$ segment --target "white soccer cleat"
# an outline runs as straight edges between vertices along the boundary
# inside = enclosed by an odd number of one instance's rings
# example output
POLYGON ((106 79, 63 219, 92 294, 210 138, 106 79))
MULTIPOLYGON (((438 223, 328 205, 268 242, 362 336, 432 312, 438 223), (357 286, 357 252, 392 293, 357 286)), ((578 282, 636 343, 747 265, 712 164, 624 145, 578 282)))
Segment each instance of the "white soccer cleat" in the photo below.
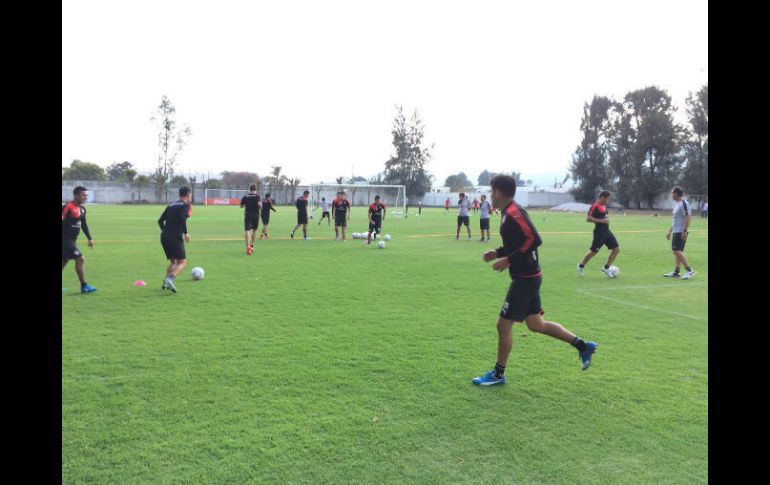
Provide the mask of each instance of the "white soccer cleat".
POLYGON ((684 275, 683 277, 682 275, 682 279, 689 279, 693 277, 696 273, 695 271, 686 271, 684 275))
POLYGON ((605 273, 609 278, 614 278, 614 275, 613 275, 611 270, 609 269, 602 268, 601 271, 605 273))
POLYGON ((580 266, 580 264, 578 264, 577 267, 577 271, 579 276, 582 278, 584 277, 585 269, 585 268, 580 266))

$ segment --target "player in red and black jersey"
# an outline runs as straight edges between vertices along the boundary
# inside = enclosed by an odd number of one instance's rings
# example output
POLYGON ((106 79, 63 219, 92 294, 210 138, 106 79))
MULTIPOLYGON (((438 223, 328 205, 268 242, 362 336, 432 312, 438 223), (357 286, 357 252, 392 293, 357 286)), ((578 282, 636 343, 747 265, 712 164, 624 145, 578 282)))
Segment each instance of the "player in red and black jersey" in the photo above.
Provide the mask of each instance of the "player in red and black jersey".
POLYGON ((345 191, 341 191, 332 203, 332 214, 335 218, 335 233, 336 235, 335 240, 339 240, 339 228, 342 227, 342 241, 346 241, 346 230, 347 222, 350 218, 351 206, 350 202, 346 199, 346 195, 345 191))
POLYGON ((260 210, 262 206, 260 195, 257 192, 257 186, 252 184, 249 189, 249 193, 243 196, 240 203, 240 207, 244 209, 244 222, 246 249, 249 256, 253 253, 253 245, 255 241, 259 224, 260 210))
POLYGON ((592 244, 589 251, 578 265, 577 270, 580 277, 584 277, 584 267, 598 252, 603 245, 606 245, 610 252, 607 262, 602 270, 609 278, 615 277, 610 273, 609 268, 613 263, 619 252, 619 245, 615 237, 609 229, 609 214, 607 206, 611 198, 611 193, 605 190, 601 192, 598 200, 590 208, 587 215, 586 222, 595 224, 592 244))
POLYGON ((303 231, 304 240, 308 240, 307 232, 308 216, 307 208, 308 206, 308 200, 310 192, 306 190, 301 197, 300 197, 295 201, 295 205, 298 211, 297 214, 297 224, 290 234, 291 238, 294 239, 295 231, 302 225, 303 231))
POLYGON ((370 244, 372 238, 376 239, 376 235, 381 233, 381 226, 386 214, 386 208, 384 204, 380 202, 380 196, 376 195, 374 199, 374 203, 369 206, 368 214, 369 218, 369 229, 367 239, 367 244, 370 244))
POLYGON ((169 263, 166 271, 167 275, 163 282, 162 289, 170 289, 173 293, 178 292, 174 284, 176 276, 180 275, 186 264, 186 254, 184 242, 189 242, 190 238, 187 228, 186 221, 192 214, 192 207, 189 202, 191 189, 183 186, 179 191, 179 200, 167 206, 158 221, 161 231, 161 243, 169 263))
POLYGON ((261 213, 261 218, 263 226, 262 233, 260 236, 260 239, 269 239, 267 228, 269 224, 270 216, 270 212, 277 212, 274 206, 272 198, 270 193, 267 193, 264 200, 262 204, 261 213))
POLYGON ((82 293, 88 293, 98 290, 86 282, 84 274, 84 257, 76 245, 76 241, 81 229, 88 239, 88 244, 89 248, 93 248, 93 241, 86 220, 86 209, 84 205, 88 198, 88 193, 86 188, 82 186, 77 186, 73 192, 73 200, 65 204, 62 208, 62 271, 70 259, 74 259, 76 272, 80 282, 82 293))
POLYGON ((588 368, 597 345, 593 342, 585 342, 558 323, 544 320, 540 296, 542 273, 539 265, 537 248, 542 242, 526 211, 514 201, 516 182, 513 177, 506 175, 497 175, 490 181, 492 204, 502 210, 500 233, 503 240, 503 246, 495 250, 488 251, 483 254, 483 260, 488 262, 497 259, 492 268, 497 271, 508 269, 512 280, 497 323, 499 337, 496 367, 483 375, 472 380, 475 385, 494 385, 506 383, 505 369, 512 346, 512 327, 515 322, 525 322, 530 331, 544 334, 569 343, 579 351, 583 370, 588 368))

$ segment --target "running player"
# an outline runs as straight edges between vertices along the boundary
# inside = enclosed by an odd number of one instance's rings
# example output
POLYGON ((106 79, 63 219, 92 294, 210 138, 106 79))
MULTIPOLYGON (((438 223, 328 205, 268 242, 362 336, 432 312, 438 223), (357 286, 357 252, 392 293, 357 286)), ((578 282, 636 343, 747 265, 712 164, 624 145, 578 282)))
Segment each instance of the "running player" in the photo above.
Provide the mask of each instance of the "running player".
POLYGON ((607 262, 601 270, 610 278, 614 278, 609 269, 619 253, 619 245, 614 235, 609 229, 609 214, 607 207, 611 197, 611 193, 605 190, 600 193, 598 201, 593 204, 589 210, 587 215, 586 222, 594 223, 595 227, 593 233, 593 241, 589 251, 578 265, 577 270, 580 277, 584 277, 584 270, 585 266, 597 253, 604 244, 610 251, 607 262))
POLYGON ((256 239, 259 222, 260 210, 262 205, 260 195, 257 194, 257 186, 252 184, 249 189, 249 193, 243 196, 240 203, 240 208, 245 208, 244 213, 245 240, 246 244, 246 253, 250 256, 253 252, 253 245, 256 239))
MULTIPOLYGON (((324 198, 323 196, 319 204, 322 208, 322 216, 318 224, 319 226, 325 217, 327 220, 328 226, 330 226, 330 209, 331 203, 324 198)), ((339 197, 339 191, 338 194, 339 197)))
POLYGON ((500 209, 502 214, 500 232, 503 242, 503 246, 495 250, 486 251, 483 255, 483 260, 487 262, 497 259, 492 268, 497 271, 508 269, 512 280, 497 322, 498 338, 497 360, 494 368, 483 375, 472 380, 473 384, 486 386, 506 384, 505 370, 512 347, 512 327, 514 323, 524 321, 530 331, 547 335, 570 344, 578 350, 583 371, 589 367, 597 347, 595 342, 586 342, 565 328, 561 324, 544 320, 540 294, 542 274, 539 264, 537 248, 542 242, 526 211, 515 202, 516 183, 513 177, 506 175, 497 175, 490 181, 492 204, 500 209))
POLYGON ((265 199, 262 204, 261 213, 261 218, 263 226, 262 230, 262 234, 260 235, 260 239, 269 239, 269 236, 267 230, 270 218, 270 211, 277 212, 275 208, 274 209, 274 204, 270 193, 265 194, 265 199))

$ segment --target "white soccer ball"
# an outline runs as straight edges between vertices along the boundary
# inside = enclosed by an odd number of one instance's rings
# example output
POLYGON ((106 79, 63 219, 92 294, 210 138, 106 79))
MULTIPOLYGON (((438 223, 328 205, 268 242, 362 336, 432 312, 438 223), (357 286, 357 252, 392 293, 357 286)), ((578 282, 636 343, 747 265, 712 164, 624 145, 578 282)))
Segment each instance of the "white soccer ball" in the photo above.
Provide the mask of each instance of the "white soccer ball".
POLYGON ((618 276, 620 273, 620 269, 616 266, 612 265, 614 266, 610 266, 609 271, 613 278, 618 276))
POLYGON ((382 249, 385 248, 385 244, 386 245, 384 241, 379 241, 377 244, 378 248, 382 249))
POLYGON ((199 280, 203 279, 205 274, 203 268, 199 267, 194 267, 191 272, 193 280, 199 280))
POLYGON ((390 241, 391 239, 391 235, 387 234, 384 236, 384 240, 386 241, 390 241))
POLYGON ((352 233, 351 237, 354 239, 359 239, 360 235, 359 233, 355 232, 353 233, 352 233))

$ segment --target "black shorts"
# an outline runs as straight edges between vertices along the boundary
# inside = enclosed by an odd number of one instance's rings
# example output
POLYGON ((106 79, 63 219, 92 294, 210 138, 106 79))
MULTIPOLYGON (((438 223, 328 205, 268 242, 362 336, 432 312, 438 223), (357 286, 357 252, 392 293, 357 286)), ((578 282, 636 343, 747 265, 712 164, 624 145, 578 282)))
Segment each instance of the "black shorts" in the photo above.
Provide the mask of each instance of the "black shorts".
POLYGON ((528 315, 543 314, 539 291, 542 279, 540 276, 529 278, 521 278, 512 280, 502 308, 499 315, 500 317, 518 322, 523 322, 528 315))
POLYGON ((264 226, 269 224, 270 217, 270 213, 268 212, 266 213, 262 213, 261 216, 261 220, 264 226))
POLYGON ((161 244, 164 250, 166 256, 169 260, 173 259, 177 260, 182 259, 186 259, 186 253, 182 236, 178 235, 161 234, 161 244))
POLYGON ((672 251, 683 251, 685 247, 686 241, 682 239, 682 233, 673 233, 672 240, 672 251))
POLYGON ((337 227, 341 226, 342 227, 346 227, 347 223, 347 213, 337 212, 335 214, 335 226, 337 227))
POLYGON ((81 258, 82 254, 77 247, 74 240, 62 238, 62 261, 66 261, 68 260, 81 258))
POLYGON ((469 216, 458 216, 457 221, 457 225, 459 226, 463 224, 467 226, 471 225, 470 224, 470 221, 469 216))
POLYGON ((604 245, 610 250, 616 249, 619 245, 615 237, 610 231, 599 233, 594 232, 592 246, 591 244, 590 250, 593 252, 598 252, 600 248, 604 245))
POLYGON ((308 218, 307 213, 302 213, 298 212, 297 219, 297 223, 300 224, 307 224, 308 222, 308 218))
POLYGON ((328 211, 323 211, 322 214, 322 220, 325 217, 330 219, 330 212, 328 211))
POLYGON ((259 223, 259 217, 255 215, 253 216, 248 215, 250 216, 245 216, 244 221, 244 223, 245 231, 254 230, 258 229, 259 223))
POLYGON ((490 226, 490 219, 488 218, 484 218, 480 219, 480 229, 483 230, 489 230, 490 226))
POLYGON ((381 231, 381 220, 380 220, 376 218, 372 218, 373 222, 374 223, 370 222, 369 227, 369 232, 375 231, 378 235, 381 231))

